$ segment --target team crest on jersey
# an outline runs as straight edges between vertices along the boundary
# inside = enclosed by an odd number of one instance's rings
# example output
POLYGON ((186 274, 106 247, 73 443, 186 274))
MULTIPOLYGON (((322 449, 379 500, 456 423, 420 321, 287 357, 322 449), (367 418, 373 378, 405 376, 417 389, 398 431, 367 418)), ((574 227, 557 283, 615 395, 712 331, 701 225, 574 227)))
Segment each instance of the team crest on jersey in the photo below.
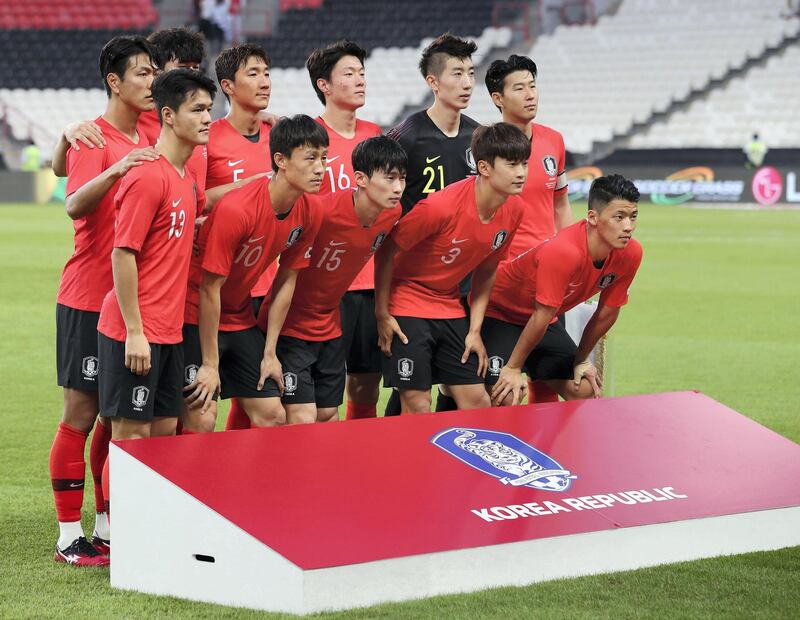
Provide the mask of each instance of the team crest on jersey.
POLYGON ((554 156, 550 155, 546 155, 546 156, 542 158, 542 163, 544 170, 549 177, 555 177, 557 172, 557 162, 554 156))
POLYGON ((298 383, 296 374, 291 372, 287 372, 283 374, 285 394, 289 395, 293 395, 297 388, 298 383))
POLYGON ((199 369, 197 365, 193 364, 185 367, 185 382, 187 385, 192 384, 196 380, 197 374, 199 369))
POLYGON ((573 480, 578 478, 551 457, 513 435, 506 433, 481 429, 467 428, 449 428, 435 435, 429 440, 437 447, 466 464, 486 474, 499 479, 502 484, 514 487, 525 487, 543 491, 563 492, 569 489, 573 480))
POLYGON ((597 287, 602 290, 606 288, 614 282, 618 275, 611 273, 603 276, 599 281, 597 287))
POLYGON ((496 356, 491 356, 488 361, 488 370, 489 374, 496 377, 499 376, 501 370, 504 362, 503 358, 496 356))
POLYGON ((508 236, 508 232, 505 230, 501 230, 496 233, 492 245, 492 250, 496 250, 502 246, 508 236))
POLYGON ((92 379, 98 375, 99 368, 99 364, 97 356, 88 356, 83 358, 82 363, 82 374, 88 379, 92 379))
POLYGON ((132 395, 132 403, 136 409, 141 410, 141 408, 145 406, 149 397, 150 391, 149 389, 143 386, 138 386, 133 388, 132 395))
POLYGON ((371 247, 372 252, 376 252, 380 247, 385 239, 386 233, 381 231, 375 238, 371 247))
POLYGON ((398 360, 398 374, 402 380, 409 380, 413 374, 414 366, 414 361, 408 358, 402 358, 398 360))
POLYGON ((298 226, 291 230, 286 242, 286 248, 291 247, 299 238, 304 230, 302 226, 298 226))
POLYGON ((472 174, 476 174, 477 170, 475 159, 470 147, 468 147, 465 152, 466 161, 469 167, 472 174))

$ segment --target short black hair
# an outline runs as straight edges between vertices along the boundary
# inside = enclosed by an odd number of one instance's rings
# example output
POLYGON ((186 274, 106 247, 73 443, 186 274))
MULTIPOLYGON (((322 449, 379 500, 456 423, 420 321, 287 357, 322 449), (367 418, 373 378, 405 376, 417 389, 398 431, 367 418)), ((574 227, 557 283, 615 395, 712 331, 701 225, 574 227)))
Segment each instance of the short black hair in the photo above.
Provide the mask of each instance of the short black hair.
POLYGON ((589 193, 588 200, 588 208, 599 213, 612 201, 616 199, 621 199, 634 203, 638 203, 640 198, 640 193, 633 182, 618 174, 598 177, 592 182, 589 193))
POLYGON ((117 36, 108 41, 102 49, 99 58, 99 68, 104 87, 108 96, 111 97, 111 90, 107 80, 108 75, 115 74, 122 81, 130 59, 140 54, 146 54, 153 63, 154 51, 151 45, 143 36, 117 36))
POLYGON ((299 114, 294 116, 281 118, 270 131, 270 140, 269 144, 272 161, 273 172, 278 172, 278 167, 275 161, 274 154, 280 153, 289 159, 294 150, 300 147, 307 146, 314 148, 329 147, 329 137, 322 125, 307 115, 299 114))
POLYGON ((216 90, 216 86, 211 79, 200 72, 186 68, 176 68, 176 69, 162 73, 155 78, 152 87, 152 93, 158 114, 159 120, 163 125, 162 110, 166 106, 176 111, 192 93, 198 90, 206 90, 213 100, 216 90))
POLYGON ((154 61, 157 66, 162 69, 173 59, 180 63, 200 64, 205 56, 205 40, 202 34, 194 32, 182 27, 177 27, 158 31, 149 35, 148 40, 154 49, 154 61))
POLYGON ((401 145, 397 141, 382 135, 369 138, 358 144, 352 154, 352 162, 353 170, 362 172, 370 178, 376 171, 388 173, 397 170, 402 174, 407 173, 407 154, 401 145))
POLYGON ((353 56, 359 59, 363 67, 367 55, 366 51, 354 42, 347 40, 341 40, 322 48, 314 50, 308 58, 306 64, 312 85, 319 100, 325 105, 325 99, 324 95, 317 85, 317 80, 322 79, 330 82, 332 70, 341 58, 345 56, 353 56))
POLYGON ((514 54, 506 60, 499 59, 492 62, 485 76, 485 83, 490 96, 495 92, 503 94, 505 85, 505 78, 510 74, 517 71, 529 71, 535 81, 537 74, 537 67, 534 61, 528 57, 514 54))
POLYGON ((531 150, 531 143, 523 131, 514 125, 502 122, 487 126, 480 126, 474 130, 471 142, 471 150, 475 162, 484 161, 494 166, 495 158, 500 157, 509 161, 526 161, 530 158, 531 150))
MULTIPOLYGON (((234 81, 236 73, 240 68, 244 66, 251 57, 261 58, 269 68, 271 61, 269 56, 263 48, 259 45, 251 43, 245 43, 222 51, 217 58, 215 64, 215 69, 218 82, 221 86, 224 79, 234 81)), ((227 94, 224 95, 228 98, 227 94)))
POLYGON ((477 49, 477 45, 474 41, 462 39, 449 33, 445 33, 439 36, 424 49, 419 64, 419 68, 424 79, 431 74, 437 77, 442 74, 448 57, 463 59, 469 59, 477 49))

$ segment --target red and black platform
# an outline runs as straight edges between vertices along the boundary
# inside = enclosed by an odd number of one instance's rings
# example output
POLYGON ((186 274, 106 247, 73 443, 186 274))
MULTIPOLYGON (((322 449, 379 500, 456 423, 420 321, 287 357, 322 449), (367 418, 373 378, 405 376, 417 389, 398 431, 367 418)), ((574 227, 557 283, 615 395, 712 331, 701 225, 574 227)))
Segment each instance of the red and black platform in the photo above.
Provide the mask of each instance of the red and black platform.
POLYGON ((110 581, 114 587, 238 606, 297 613, 348 608, 564 577, 623 570, 713 556, 800 545, 800 446, 700 393, 683 392, 552 404, 119 442, 111 447, 113 550, 110 581))

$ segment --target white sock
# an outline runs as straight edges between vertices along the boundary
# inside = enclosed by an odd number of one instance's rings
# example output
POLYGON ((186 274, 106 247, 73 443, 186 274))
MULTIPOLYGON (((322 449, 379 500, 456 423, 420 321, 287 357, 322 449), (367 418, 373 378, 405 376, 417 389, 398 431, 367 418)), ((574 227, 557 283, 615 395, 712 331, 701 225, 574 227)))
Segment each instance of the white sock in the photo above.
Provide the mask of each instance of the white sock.
POLYGON ((78 538, 84 536, 80 520, 75 522, 59 522, 60 533, 57 545, 60 550, 64 550, 78 538))
POLYGON ((94 528, 93 535, 107 541, 110 540, 110 525, 108 515, 105 511, 96 513, 96 518, 94 528))

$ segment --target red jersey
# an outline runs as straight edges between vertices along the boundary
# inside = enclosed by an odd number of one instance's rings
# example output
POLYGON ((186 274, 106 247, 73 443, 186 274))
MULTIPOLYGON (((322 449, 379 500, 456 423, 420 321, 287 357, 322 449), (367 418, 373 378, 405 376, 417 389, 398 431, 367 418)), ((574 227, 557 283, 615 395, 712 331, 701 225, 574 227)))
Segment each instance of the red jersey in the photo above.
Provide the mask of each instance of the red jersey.
POLYGON ((213 122, 210 127, 208 149, 208 163, 206 183, 208 189, 242 180, 259 173, 270 172, 272 168, 269 146, 270 125, 264 122, 260 123, 258 140, 253 142, 238 132, 225 118, 213 122))
MULTIPOLYGON (((192 155, 186 163, 186 166, 194 176, 199 190, 203 193, 205 189, 207 170, 207 145, 199 145, 195 147, 192 155)), ((161 127, 158 117, 157 111, 155 110, 144 112, 140 115, 137 127, 138 131, 146 136, 150 145, 156 145, 160 135, 161 127)))
MULTIPOLYGON (((100 310, 105 295, 113 286, 113 281, 110 255, 113 247, 114 231, 114 196, 121 182, 117 182, 106 194, 93 212, 73 222, 74 232, 74 251, 64 267, 57 298, 58 303, 75 309, 96 312, 100 310)), ((77 151, 71 148, 67 151, 67 169, 68 177, 66 189, 67 197, 137 148, 144 148, 150 144, 140 132, 138 144, 133 142, 100 116, 95 121, 100 127, 106 140, 106 148, 83 148, 77 151)))
MULTIPOLYGON (((329 127, 322 118, 315 119, 324 127, 329 137, 329 143, 326 174, 319 195, 325 195, 333 192, 352 189, 356 187, 354 171, 352 165, 352 152, 359 143, 371 137, 381 135, 381 130, 379 126, 370 122, 356 119, 355 134, 353 138, 345 138, 329 127)), ((355 278, 347 290, 369 290, 374 289, 374 260, 369 260, 359 274, 355 278)))
POLYGON ((202 227, 198 241, 199 255, 193 256, 184 318, 187 323, 198 324, 199 291, 204 271, 227 277, 220 291, 221 309, 219 331, 239 331, 253 327, 256 323, 252 308, 251 290, 265 269, 281 254, 281 263, 300 270, 309 265, 310 249, 322 219, 322 207, 317 197, 303 194, 285 218, 280 221, 273 210, 268 189, 269 181, 265 179, 228 192, 213 209, 209 218, 202 227))
MULTIPOLYGON (((198 197, 194 176, 186 169, 183 177, 166 158, 162 157, 157 160, 132 169, 124 178, 115 199, 117 217, 113 243, 115 248, 127 248, 135 252, 138 272, 138 302, 145 335, 150 343, 175 344, 182 341, 182 311, 185 303, 186 287, 193 240, 195 217, 203 198, 202 194, 198 197)), ((117 341, 126 341, 127 331, 113 287, 105 297, 98 322, 98 331, 117 341)))
POLYGON ((585 220, 563 229, 557 236, 499 267, 487 310, 485 315, 517 325, 525 325, 534 311, 535 302, 558 309, 555 314, 559 315, 600 293, 600 304, 620 308, 628 302, 628 291, 642 259, 642 246, 635 240, 630 240, 624 249, 613 249, 600 268, 594 265, 589 254, 587 243, 587 224, 585 220))
MULTIPOLYGON (((355 213, 353 191, 342 191, 326 199, 325 214, 314 244, 310 261, 311 265, 299 274, 291 306, 280 334, 312 341, 329 340, 341 336, 340 301, 353 279, 373 256, 402 214, 401 205, 382 211, 371 226, 362 226, 355 213)), ((265 331, 267 315, 266 311, 259 313, 259 324, 265 331)))
POLYGON ((532 123, 531 155, 528 161, 528 175, 521 196, 526 204, 524 216, 509 251, 510 257, 516 257, 555 235, 555 216, 553 203, 555 195, 567 191, 565 168, 565 148, 563 138, 559 132, 540 124, 532 123))
POLYGON ((493 256, 498 262, 507 256, 511 239, 521 220, 525 206, 520 196, 510 196, 488 223, 482 223, 478 215, 475 193, 476 177, 473 176, 448 186, 416 204, 414 208, 400 220, 392 233, 392 238, 401 250, 396 256, 388 309, 392 315, 435 319, 464 318, 465 312, 460 302, 459 283, 488 257, 493 256))

